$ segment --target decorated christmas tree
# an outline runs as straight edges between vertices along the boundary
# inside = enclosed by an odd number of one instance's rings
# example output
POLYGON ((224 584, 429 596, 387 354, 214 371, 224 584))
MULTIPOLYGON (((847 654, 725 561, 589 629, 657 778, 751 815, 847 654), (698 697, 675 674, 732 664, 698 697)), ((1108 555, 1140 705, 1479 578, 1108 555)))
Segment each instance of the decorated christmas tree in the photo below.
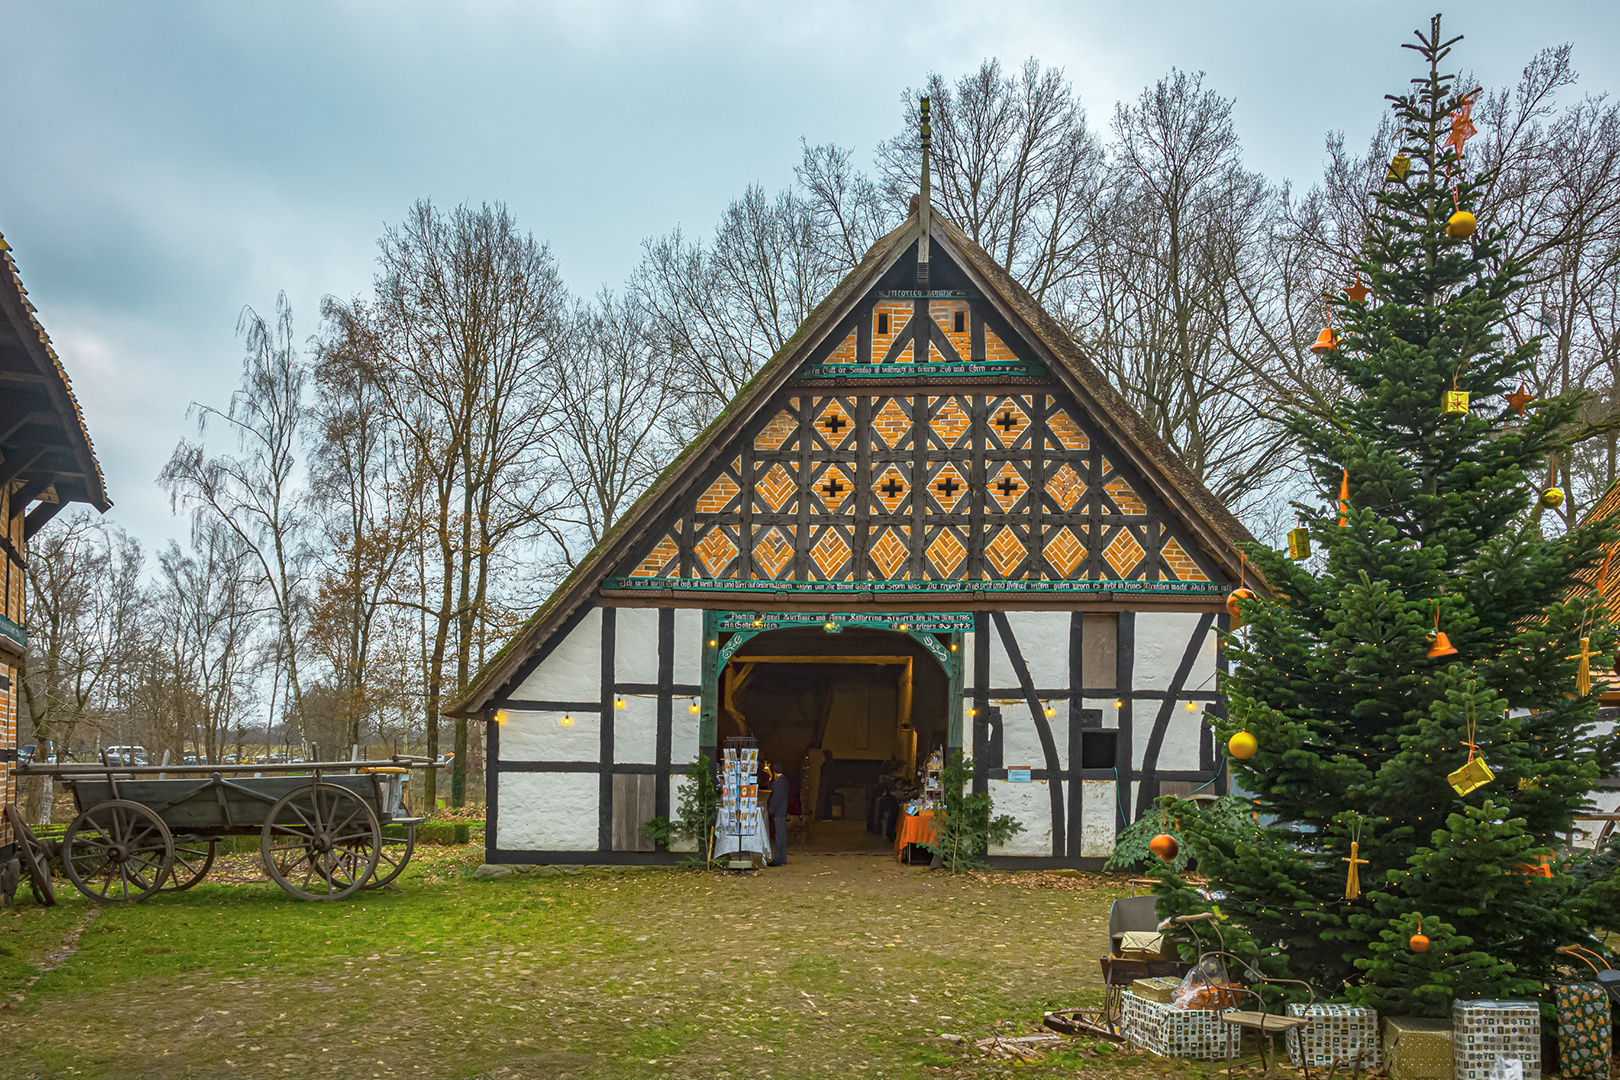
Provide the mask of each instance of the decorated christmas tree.
MULTIPOLYGON (((1603 526, 1544 537, 1538 507, 1559 497, 1536 483, 1562 448, 1578 400, 1526 401, 1521 382, 1537 346, 1509 347, 1501 331, 1509 300, 1531 270, 1504 257, 1501 226, 1471 213, 1488 180, 1467 159, 1472 94, 1440 70, 1450 50, 1436 20, 1415 46, 1427 70, 1393 106, 1401 133, 1354 274, 1327 306, 1331 317, 1317 350, 1349 388, 1332 418, 1300 415, 1291 420, 1323 502, 1298 508, 1314 554, 1250 549, 1258 596, 1233 601, 1245 625, 1229 639, 1228 722, 1233 786, 1253 796, 1253 815, 1237 827, 1165 800, 1211 889, 1228 939, 1270 973, 1309 980, 1319 993, 1398 1015, 1448 1015, 1452 998, 1537 996, 1563 943, 1592 943, 1594 931, 1620 924, 1613 858, 1567 854, 1567 837, 1599 771, 1589 734, 1598 699, 1583 686, 1581 651, 1613 656, 1614 636, 1583 580, 1603 573, 1603 526)), ((1208 910, 1211 903, 1162 863, 1161 915, 1208 910)))

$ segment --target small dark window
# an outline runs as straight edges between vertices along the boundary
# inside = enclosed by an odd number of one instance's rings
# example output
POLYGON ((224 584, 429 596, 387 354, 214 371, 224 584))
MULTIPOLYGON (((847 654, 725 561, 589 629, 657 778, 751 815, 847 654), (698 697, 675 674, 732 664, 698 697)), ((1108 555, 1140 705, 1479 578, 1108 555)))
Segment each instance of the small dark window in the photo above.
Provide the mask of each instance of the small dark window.
POLYGON ((887 313, 879 313, 877 317, 877 334, 886 336, 889 332, 889 317, 887 313))
POLYGON ((957 310, 954 314, 953 333, 960 334, 965 331, 965 312, 957 310))
POLYGON ((1086 730, 1081 733, 1081 769, 1112 769, 1116 767, 1117 730, 1086 730))

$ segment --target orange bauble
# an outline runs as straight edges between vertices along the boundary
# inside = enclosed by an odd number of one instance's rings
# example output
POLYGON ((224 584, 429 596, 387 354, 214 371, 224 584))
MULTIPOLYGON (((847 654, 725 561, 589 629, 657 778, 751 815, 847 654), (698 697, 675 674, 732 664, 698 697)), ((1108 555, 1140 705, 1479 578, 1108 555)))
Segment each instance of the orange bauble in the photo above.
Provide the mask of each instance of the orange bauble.
POLYGON ((1256 595, 1253 591, 1246 588, 1240 588, 1230 593, 1225 604, 1229 613, 1234 618, 1238 618, 1242 615, 1238 604, 1241 601, 1254 599, 1256 595))
POLYGON ((1151 839, 1148 846, 1152 853, 1168 863, 1175 858, 1179 849, 1178 841, 1168 834, 1161 833, 1151 839))
POLYGON ((1415 952, 1427 952, 1430 946, 1430 939, 1425 935, 1421 933, 1417 933, 1412 936, 1409 942, 1411 949, 1415 952))

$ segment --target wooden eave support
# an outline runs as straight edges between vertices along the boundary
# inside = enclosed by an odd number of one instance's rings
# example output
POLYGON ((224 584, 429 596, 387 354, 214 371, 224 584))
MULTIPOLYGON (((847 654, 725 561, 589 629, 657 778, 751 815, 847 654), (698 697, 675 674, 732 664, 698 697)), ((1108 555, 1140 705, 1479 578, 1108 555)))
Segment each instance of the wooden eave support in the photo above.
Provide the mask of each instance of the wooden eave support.
POLYGON ((65 502, 42 502, 26 515, 24 526, 24 538, 25 542, 30 539, 65 506, 65 502))

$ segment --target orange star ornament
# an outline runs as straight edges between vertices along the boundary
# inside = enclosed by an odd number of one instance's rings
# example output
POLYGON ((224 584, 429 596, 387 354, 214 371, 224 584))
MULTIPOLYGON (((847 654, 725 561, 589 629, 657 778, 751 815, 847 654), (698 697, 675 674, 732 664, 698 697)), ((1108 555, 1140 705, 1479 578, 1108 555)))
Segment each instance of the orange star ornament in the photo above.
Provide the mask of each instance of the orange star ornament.
POLYGON ((1364 302, 1370 293, 1370 288, 1363 284, 1358 271, 1354 285, 1344 290, 1345 294, 1351 301, 1359 303, 1364 302))
POLYGON ((1522 380, 1518 389, 1506 395, 1507 402, 1515 411, 1518 415, 1523 416, 1525 411, 1525 407, 1534 400, 1534 395, 1526 391, 1522 380))

